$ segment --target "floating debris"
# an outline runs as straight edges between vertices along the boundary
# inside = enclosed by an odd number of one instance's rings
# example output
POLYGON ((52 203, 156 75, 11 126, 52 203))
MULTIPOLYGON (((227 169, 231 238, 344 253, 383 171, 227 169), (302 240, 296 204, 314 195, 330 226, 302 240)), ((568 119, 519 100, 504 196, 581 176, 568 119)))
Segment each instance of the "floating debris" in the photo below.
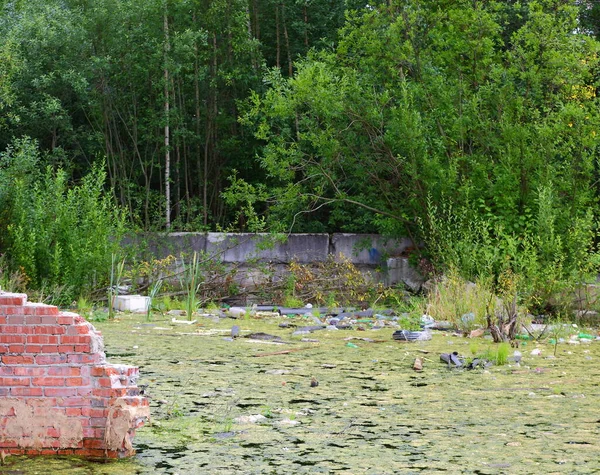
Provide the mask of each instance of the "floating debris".
POLYGON ((392 335, 394 340, 403 341, 427 341, 432 339, 432 334, 428 330, 420 331, 397 330, 392 335))

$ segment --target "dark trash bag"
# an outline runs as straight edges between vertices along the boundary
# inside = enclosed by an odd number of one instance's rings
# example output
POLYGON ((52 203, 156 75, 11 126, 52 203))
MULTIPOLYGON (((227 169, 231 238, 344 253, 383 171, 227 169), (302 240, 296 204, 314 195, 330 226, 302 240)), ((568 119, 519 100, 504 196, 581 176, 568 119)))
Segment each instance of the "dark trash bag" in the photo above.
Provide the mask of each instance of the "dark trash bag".
POLYGON ((440 360, 448 364, 448 366, 461 367, 462 367, 464 363, 464 359, 459 356, 457 351, 452 353, 442 353, 440 356, 440 360))
POLYGON ((415 341, 421 339, 422 332, 418 331, 398 330, 393 333, 393 339, 395 340, 408 341, 415 341))

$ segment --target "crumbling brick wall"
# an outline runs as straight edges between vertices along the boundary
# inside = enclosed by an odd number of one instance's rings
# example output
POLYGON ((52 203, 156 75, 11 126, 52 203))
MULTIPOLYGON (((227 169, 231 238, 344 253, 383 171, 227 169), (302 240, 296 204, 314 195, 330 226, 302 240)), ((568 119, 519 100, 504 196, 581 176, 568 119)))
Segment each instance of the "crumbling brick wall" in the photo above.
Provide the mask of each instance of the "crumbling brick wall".
POLYGON ((0 450, 7 453, 33 455, 73 455, 95 458, 117 458, 134 454, 131 440, 135 431, 149 416, 148 399, 140 395, 136 383, 139 373, 135 366, 106 364, 101 333, 77 314, 59 311, 58 307, 36 303, 28 303, 26 294, 0 293, 0 450))

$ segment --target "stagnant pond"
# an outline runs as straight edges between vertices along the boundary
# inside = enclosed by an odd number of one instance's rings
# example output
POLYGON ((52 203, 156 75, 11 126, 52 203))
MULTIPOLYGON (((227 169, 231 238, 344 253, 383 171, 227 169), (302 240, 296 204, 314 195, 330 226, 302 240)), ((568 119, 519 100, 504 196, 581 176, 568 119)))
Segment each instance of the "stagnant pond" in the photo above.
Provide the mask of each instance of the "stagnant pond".
POLYGON ((136 433, 137 456, 129 460, 102 464, 70 459, 31 459, 10 456, 0 468, 0 474, 96 474, 300 474, 309 473, 388 474, 472 473, 477 474, 579 474, 600 472, 600 388, 600 341, 577 345, 559 344, 556 358, 551 344, 529 342, 520 348, 523 358, 520 366, 509 365, 466 371, 448 369, 439 359, 440 353, 456 351, 468 357, 492 345, 484 339, 474 340, 437 332, 432 341, 405 343, 392 340, 393 329, 317 331, 308 335, 292 336, 293 328, 279 328, 281 321, 305 326, 306 320, 282 318, 237 320, 199 319, 198 325, 171 325, 165 317, 146 322, 140 315, 120 315, 118 321, 94 323, 103 332, 109 361, 140 366, 140 385, 148 385, 147 392, 151 397, 152 421, 136 433), (284 344, 229 337, 234 323, 240 326, 242 336, 250 332, 264 332, 282 337, 284 344), (411 369, 416 356, 424 360, 422 373, 411 369), (541 356, 531 356, 533 349, 541 348, 541 356))

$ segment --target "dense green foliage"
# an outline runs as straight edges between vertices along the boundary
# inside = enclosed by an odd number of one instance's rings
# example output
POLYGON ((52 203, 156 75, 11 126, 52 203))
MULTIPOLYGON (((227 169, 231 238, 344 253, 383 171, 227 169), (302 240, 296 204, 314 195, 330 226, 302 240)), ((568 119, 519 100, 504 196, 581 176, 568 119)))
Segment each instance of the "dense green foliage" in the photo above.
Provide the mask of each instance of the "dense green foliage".
POLYGON ((267 144, 259 160, 277 186, 273 191, 278 203, 268 209, 272 221, 297 230, 338 229, 358 232, 367 228, 387 234, 408 234, 425 243, 435 263, 458 268, 465 277, 498 276, 508 270, 526 278, 532 299, 541 301, 535 280, 547 288, 556 280, 570 279, 594 269, 590 256, 595 237, 600 119, 596 94, 598 86, 598 43, 588 35, 578 33, 578 8, 562 2, 550 0, 524 3, 448 1, 401 1, 367 14, 349 18, 335 51, 314 52, 299 64, 294 78, 282 78, 276 71, 269 76, 272 87, 263 95, 255 94, 244 119, 267 144))
POLYGON ((45 278, 68 286, 76 276, 59 276, 58 259, 69 259, 67 241, 33 264, 30 247, 37 238, 18 233, 25 215, 16 213, 15 202, 25 200, 21 212, 37 214, 35 200, 50 199, 48 193, 68 196, 73 185, 93 188, 93 198, 108 215, 116 212, 99 190, 103 162, 114 205, 121 207, 128 222, 143 229, 205 230, 211 229, 380 232, 389 235, 407 235, 423 243, 435 265, 455 267, 466 277, 487 276, 496 281, 508 270, 528 282, 530 299, 542 302, 540 283, 574 281, 595 270, 594 248, 598 202, 600 119, 597 94, 600 80, 597 2, 422 0, 365 1, 181 0, 51 0, 5 1, 0 3, 0 150, 5 150, 0 199, 10 199, 14 206, 2 210, 0 252, 11 250, 12 269, 21 265, 38 286, 45 278), (35 161, 38 172, 24 179, 25 168, 35 161), (55 191, 43 189, 38 183, 54 184, 55 191), (20 184, 8 192, 7 180, 20 184), (19 153, 23 160, 8 160, 19 153))
POLYGON ((68 186, 68 175, 63 169, 43 168, 43 161, 35 143, 30 139, 18 140, 0 156, 0 227, 4 230, 0 238, 0 247, 10 250, 5 257, 8 262, 0 262, 0 272, 5 264, 14 271, 11 283, 11 276, 4 276, 5 283, 42 290, 53 294, 54 302, 69 303, 78 296, 107 283, 111 266, 111 255, 119 251, 119 242, 124 233, 125 223, 123 215, 115 206, 110 196, 104 190, 105 174, 100 163, 76 185, 68 186))

